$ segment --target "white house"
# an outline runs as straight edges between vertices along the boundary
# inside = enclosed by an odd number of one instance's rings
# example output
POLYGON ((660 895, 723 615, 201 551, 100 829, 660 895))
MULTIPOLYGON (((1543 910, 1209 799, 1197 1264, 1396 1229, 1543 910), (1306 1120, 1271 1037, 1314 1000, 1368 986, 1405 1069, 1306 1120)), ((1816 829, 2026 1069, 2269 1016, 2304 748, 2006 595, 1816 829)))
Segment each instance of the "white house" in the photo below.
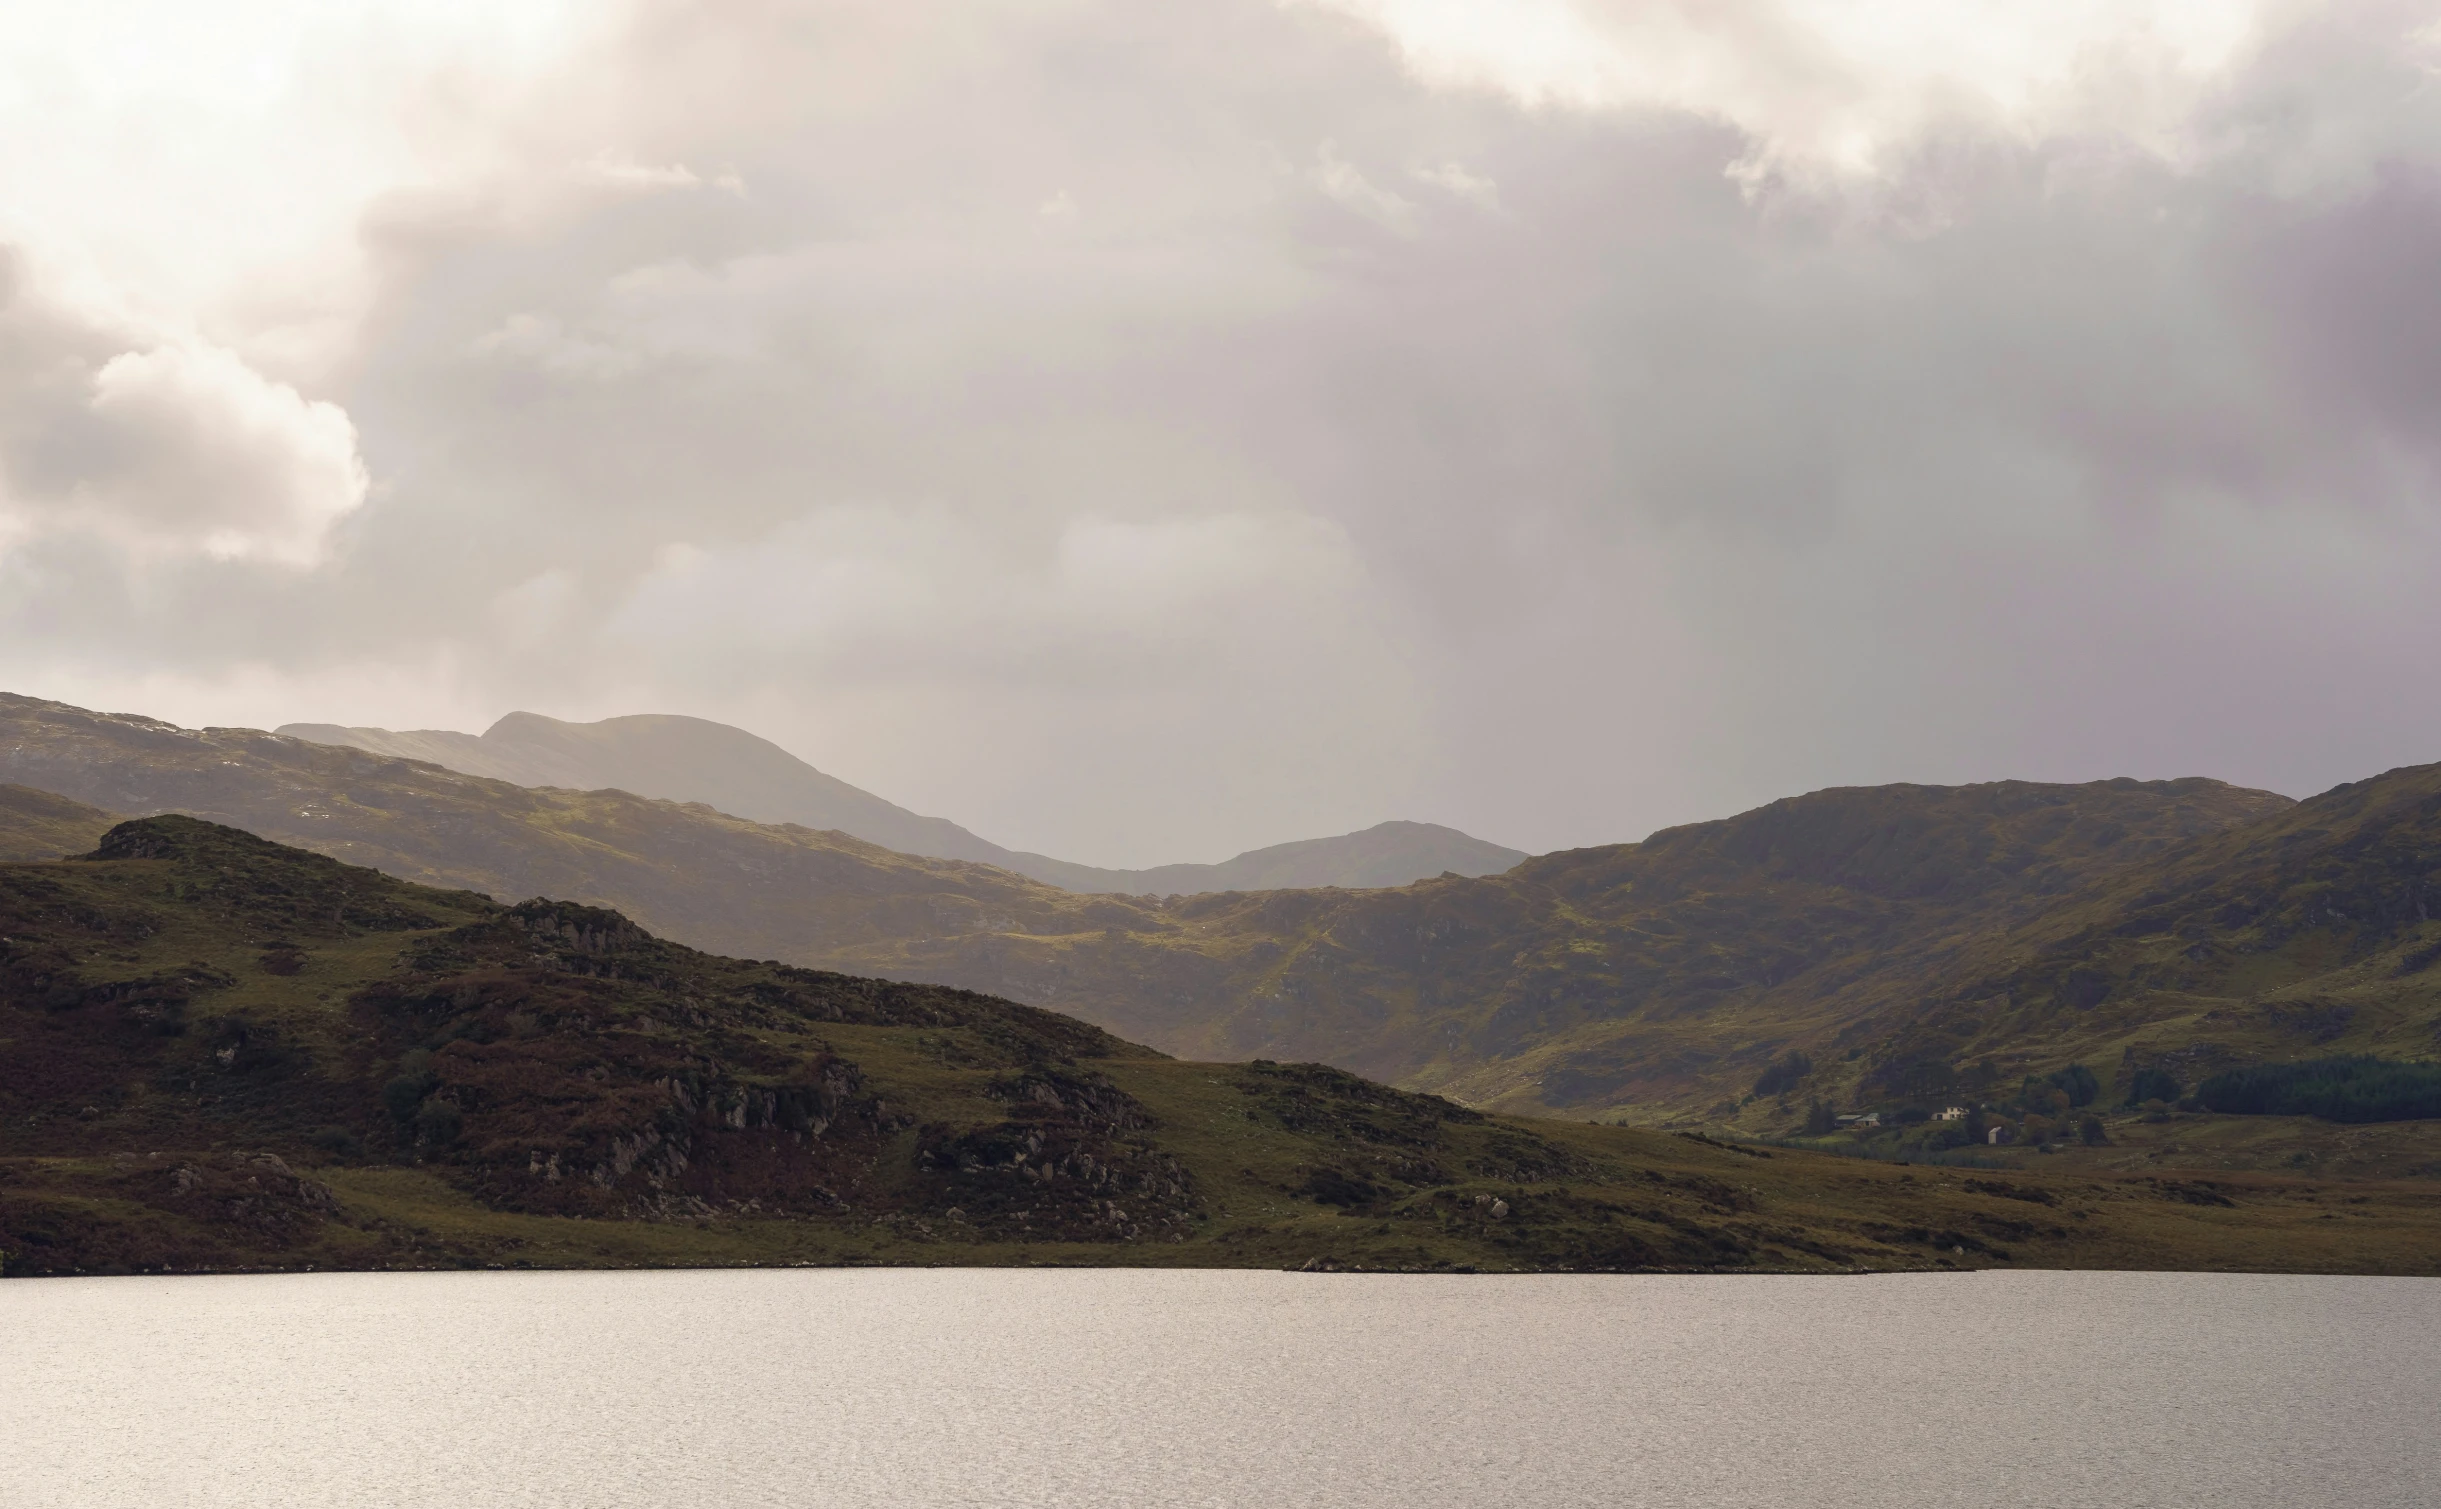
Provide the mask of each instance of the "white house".
POLYGON ((1965 1121, 1969 1113, 1967 1108, 1962 1106, 1950 1106, 1939 1111, 1932 1119, 1945 1122, 1965 1121))

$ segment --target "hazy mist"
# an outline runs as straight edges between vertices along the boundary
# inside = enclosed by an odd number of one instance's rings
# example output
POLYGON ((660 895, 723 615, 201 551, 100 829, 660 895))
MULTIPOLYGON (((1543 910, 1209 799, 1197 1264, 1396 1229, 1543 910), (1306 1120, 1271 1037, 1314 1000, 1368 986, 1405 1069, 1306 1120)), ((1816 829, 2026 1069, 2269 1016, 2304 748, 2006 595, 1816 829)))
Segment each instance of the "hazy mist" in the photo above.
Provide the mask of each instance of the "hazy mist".
POLYGON ((740 723, 858 786, 1017 847, 1100 865, 1159 865, 1412 817, 1530 850, 1609 841, 1831 783, 2207 774, 2296 794, 2441 753, 2432 664, 2441 636, 2441 4, 2075 4, 2022 9, 1917 3, 1140 4, 81 5, 31 0, 0 51, 0 688, 202 724, 352 723, 479 730, 513 707, 574 719, 663 710, 740 723))

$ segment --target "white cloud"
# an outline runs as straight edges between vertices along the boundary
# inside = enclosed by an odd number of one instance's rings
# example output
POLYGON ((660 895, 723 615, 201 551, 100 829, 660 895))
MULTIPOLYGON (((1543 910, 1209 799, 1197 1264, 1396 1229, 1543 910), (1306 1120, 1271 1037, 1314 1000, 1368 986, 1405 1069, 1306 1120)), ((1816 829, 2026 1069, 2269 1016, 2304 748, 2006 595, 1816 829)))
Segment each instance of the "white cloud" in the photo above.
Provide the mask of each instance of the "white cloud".
POLYGON ((115 356, 94 375, 90 407, 110 454, 72 493, 78 523, 101 522, 142 548, 193 549, 217 559, 262 560, 290 567, 309 567, 323 558, 332 526, 364 501, 368 483, 351 421, 336 405, 306 400, 288 385, 268 381, 225 348, 169 345, 115 356))
POLYGON ((1579 0, 988 4, 689 0, 523 5, 25 0, 0 36, 0 232, 27 247, 22 296, 0 320, 0 660, 17 686, 204 720, 481 721, 517 705, 575 717, 663 707, 751 725, 881 793, 1049 851, 1135 862, 1200 857, 1403 812, 1535 845, 1615 838, 1828 781, 2204 771, 2297 786, 2433 754, 2441 711, 2416 696, 2441 562, 2441 315, 2426 290, 2441 247, 2441 121, 2427 1, 2225 7, 1579 0), (347 424, 376 483, 350 481, 347 424))
POLYGON ((1287 655, 1306 630, 1362 626, 1373 593, 1350 540, 1333 524, 1306 516, 1243 514, 1129 520, 1089 516, 1069 518, 1047 539, 960 517, 946 509, 867 506, 822 508, 747 544, 666 546, 607 627, 636 655, 679 659, 695 674, 742 674, 764 659, 851 676, 913 674, 1088 681, 1119 667, 1173 676, 1287 655))
POLYGON ((1782 174, 1811 180, 1868 178, 1888 173, 1935 131, 1978 130, 2016 141, 2108 135, 2167 156, 2187 150, 2190 119, 2260 33, 2263 0, 1782 0, 1291 0, 1353 14, 1389 34, 1418 74, 1437 82, 1502 90, 1530 103, 1585 110, 1682 112, 1732 125, 1753 143, 1737 170, 1750 181, 1782 174))
POLYGON ((478 355, 524 363, 554 375, 592 380, 608 380, 628 375, 644 364, 644 355, 628 347, 567 332, 556 316, 520 311, 476 339, 471 348, 478 355))
POLYGON ((1329 198, 1357 214, 1395 232, 1404 233, 1412 229, 1415 206, 1406 199, 1373 183, 1353 164, 1344 159, 1334 142, 1326 141, 1319 145, 1312 177, 1316 186, 1329 198))
POLYGON ((1414 169, 1411 176, 1452 196, 1466 201, 1483 210, 1496 212, 1501 208, 1497 184, 1491 179, 1475 174, 1459 163, 1448 162, 1414 169))
POLYGON ((0 48, 0 239, 17 244, 54 296, 101 321, 200 336, 287 380, 322 380, 348 364, 382 273, 378 248, 363 235, 368 210, 399 193, 480 193, 525 207, 551 203, 535 186, 562 177, 568 160, 632 161, 606 143, 595 95, 566 72, 632 16, 627 4, 478 0, 231 0, 202 7, 169 0, 13 0, 0 48))
POLYGON ((88 325, 42 303, 16 266, 13 291, 0 310, 0 534, 19 541, 64 533, 97 539, 141 561, 185 554, 304 570, 324 560, 335 525, 365 502, 369 485, 354 427, 343 410, 262 375, 232 351, 197 340, 150 340, 88 325))
MULTIPOLYGON (((605 151, 577 165, 573 174, 579 181, 625 191, 649 192, 699 187, 704 181, 684 163, 653 165, 640 163, 623 155, 605 151)), ((738 186, 733 175, 725 175, 724 187, 738 186)))
POLYGON ((531 649, 568 630, 581 604, 581 586, 576 574, 562 567, 544 570, 493 597, 490 615, 499 634, 499 642, 512 649, 531 649))

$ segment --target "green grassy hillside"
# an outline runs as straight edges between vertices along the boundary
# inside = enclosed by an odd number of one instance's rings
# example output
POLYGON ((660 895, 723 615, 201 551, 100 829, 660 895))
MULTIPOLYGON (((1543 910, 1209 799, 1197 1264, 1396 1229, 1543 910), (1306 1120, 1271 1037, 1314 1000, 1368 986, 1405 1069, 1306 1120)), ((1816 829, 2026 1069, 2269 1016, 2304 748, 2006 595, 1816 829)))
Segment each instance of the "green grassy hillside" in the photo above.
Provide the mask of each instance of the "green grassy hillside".
POLYGON ((1738 1096, 1790 1046, 1836 1042, 1857 1024, 1905 1007, 1982 945, 2120 872, 2290 805, 2281 797, 2195 780, 2068 787, 2010 783, 1958 788, 1900 786, 1818 792, 1723 821, 1664 831, 1644 843, 1541 856, 1495 878, 1438 880, 1384 893, 1285 892, 1183 899, 1151 925, 1046 939, 1003 932, 913 941, 871 966, 928 974, 1053 1004, 1170 1050, 1212 1056, 1308 1056, 1481 1103, 1586 1114, 1680 1116, 1738 1096))
POLYGON ((916 814, 822 772, 769 741, 743 730, 700 718, 642 714, 577 724, 528 712, 511 712, 480 735, 438 730, 406 731, 305 723, 283 725, 277 733, 310 742, 353 747, 396 758, 429 762, 463 773, 525 786, 588 790, 617 789, 649 798, 702 802, 738 817, 846 833, 904 854, 1006 864, 1009 852, 944 819, 916 814))
MULTIPOLYGON (((1877 1068, 1963 1052, 1923 1011, 1989 974, 2022 948, 2066 943, 2050 934, 2136 871, 2194 851, 2207 869, 2240 850, 2195 847, 2285 817, 2287 799, 2204 781, 1870 788, 1821 792, 1627 845, 1542 856, 1497 876, 1433 880, 1390 891, 1254 891, 1167 899, 1077 895, 989 866, 903 856, 839 834, 760 824, 614 791, 532 789, 360 751, 241 730, 193 730, 18 698, 0 698, 0 775, 126 813, 186 811, 422 882, 514 899, 541 893, 619 909, 656 933, 719 952, 975 989, 1068 1012, 1164 1050, 1197 1057, 1313 1059, 1498 1108, 1656 1121, 1725 1117, 1775 1059, 1794 1048, 1831 1067, 1809 1091, 1854 1099, 1895 1082, 1877 1068)), ((2011 1066, 2100 1049, 2037 1035, 1994 1048, 2011 1066)), ((1772 1096, 1735 1114, 1745 1130, 1783 1130, 1792 1111, 1772 1096)))
POLYGON ((76 801, 23 786, 0 784, 0 862, 55 859, 90 850, 108 828, 118 820, 114 815, 76 801))
POLYGON ((543 894, 616 907, 655 931, 710 950, 804 964, 861 964, 931 938, 998 929, 1054 937, 1137 925, 1160 910, 1129 898, 1080 896, 991 866, 902 855, 841 833, 744 821, 700 805, 650 800, 615 790, 538 789, 458 773, 430 764, 243 729, 188 730, 142 717, 93 713, 59 704, 0 694, 0 776, 126 815, 184 812, 419 882, 513 899, 543 894))
POLYGON ((1172 1061, 1072 1019, 979 995, 712 957, 659 940, 615 913, 558 901, 514 905, 413 885, 206 823, 169 816, 120 825, 87 860, 0 866, 0 1259, 15 1274, 248 1268, 830 1262, 1280 1264, 1380 1268, 1842 1268, 2043 1264, 2425 1272, 2441 1262, 2441 1190, 2427 1184, 2332 1186, 2279 1178, 1965 1177, 1612 1128, 1489 1116, 1318 1066, 1172 1061))
POLYGON ((2342 786, 2262 820, 2207 837, 2119 875, 1976 947, 1900 1010, 1858 1036, 1857 1087, 1863 1093, 1894 1086, 2019 1076, 2082 1061, 2121 1091, 2139 1070, 2158 1069, 2186 1088, 2228 1066, 2360 1054, 2405 1061, 2441 1056, 2441 765, 2423 765, 2342 786))

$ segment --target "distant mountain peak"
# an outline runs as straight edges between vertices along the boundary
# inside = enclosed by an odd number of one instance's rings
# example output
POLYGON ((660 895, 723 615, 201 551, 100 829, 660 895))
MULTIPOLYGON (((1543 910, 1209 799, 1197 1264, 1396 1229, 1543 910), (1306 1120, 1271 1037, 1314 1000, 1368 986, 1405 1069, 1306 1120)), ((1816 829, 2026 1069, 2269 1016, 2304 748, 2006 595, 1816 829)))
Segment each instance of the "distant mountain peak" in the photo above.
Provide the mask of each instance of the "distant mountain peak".
POLYGON ((684 715, 647 712, 576 724, 523 710, 503 715, 481 734, 292 723, 275 730, 285 736, 429 762, 468 774, 529 786, 590 790, 614 788, 649 798, 699 802, 748 820, 839 831, 904 854, 990 863, 1066 889, 1087 893, 1178 894, 1279 889, 1391 887, 1446 873, 1472 876, 1503 872, 1529 856, 1440 825, 1394 819, 1354 833, 1268 846, 1217 864, 1177 864, 1142 870, 1105 869, 1001 847, 948 820, 914 813, 820 771, 768 739, 729 725, 684 715))

